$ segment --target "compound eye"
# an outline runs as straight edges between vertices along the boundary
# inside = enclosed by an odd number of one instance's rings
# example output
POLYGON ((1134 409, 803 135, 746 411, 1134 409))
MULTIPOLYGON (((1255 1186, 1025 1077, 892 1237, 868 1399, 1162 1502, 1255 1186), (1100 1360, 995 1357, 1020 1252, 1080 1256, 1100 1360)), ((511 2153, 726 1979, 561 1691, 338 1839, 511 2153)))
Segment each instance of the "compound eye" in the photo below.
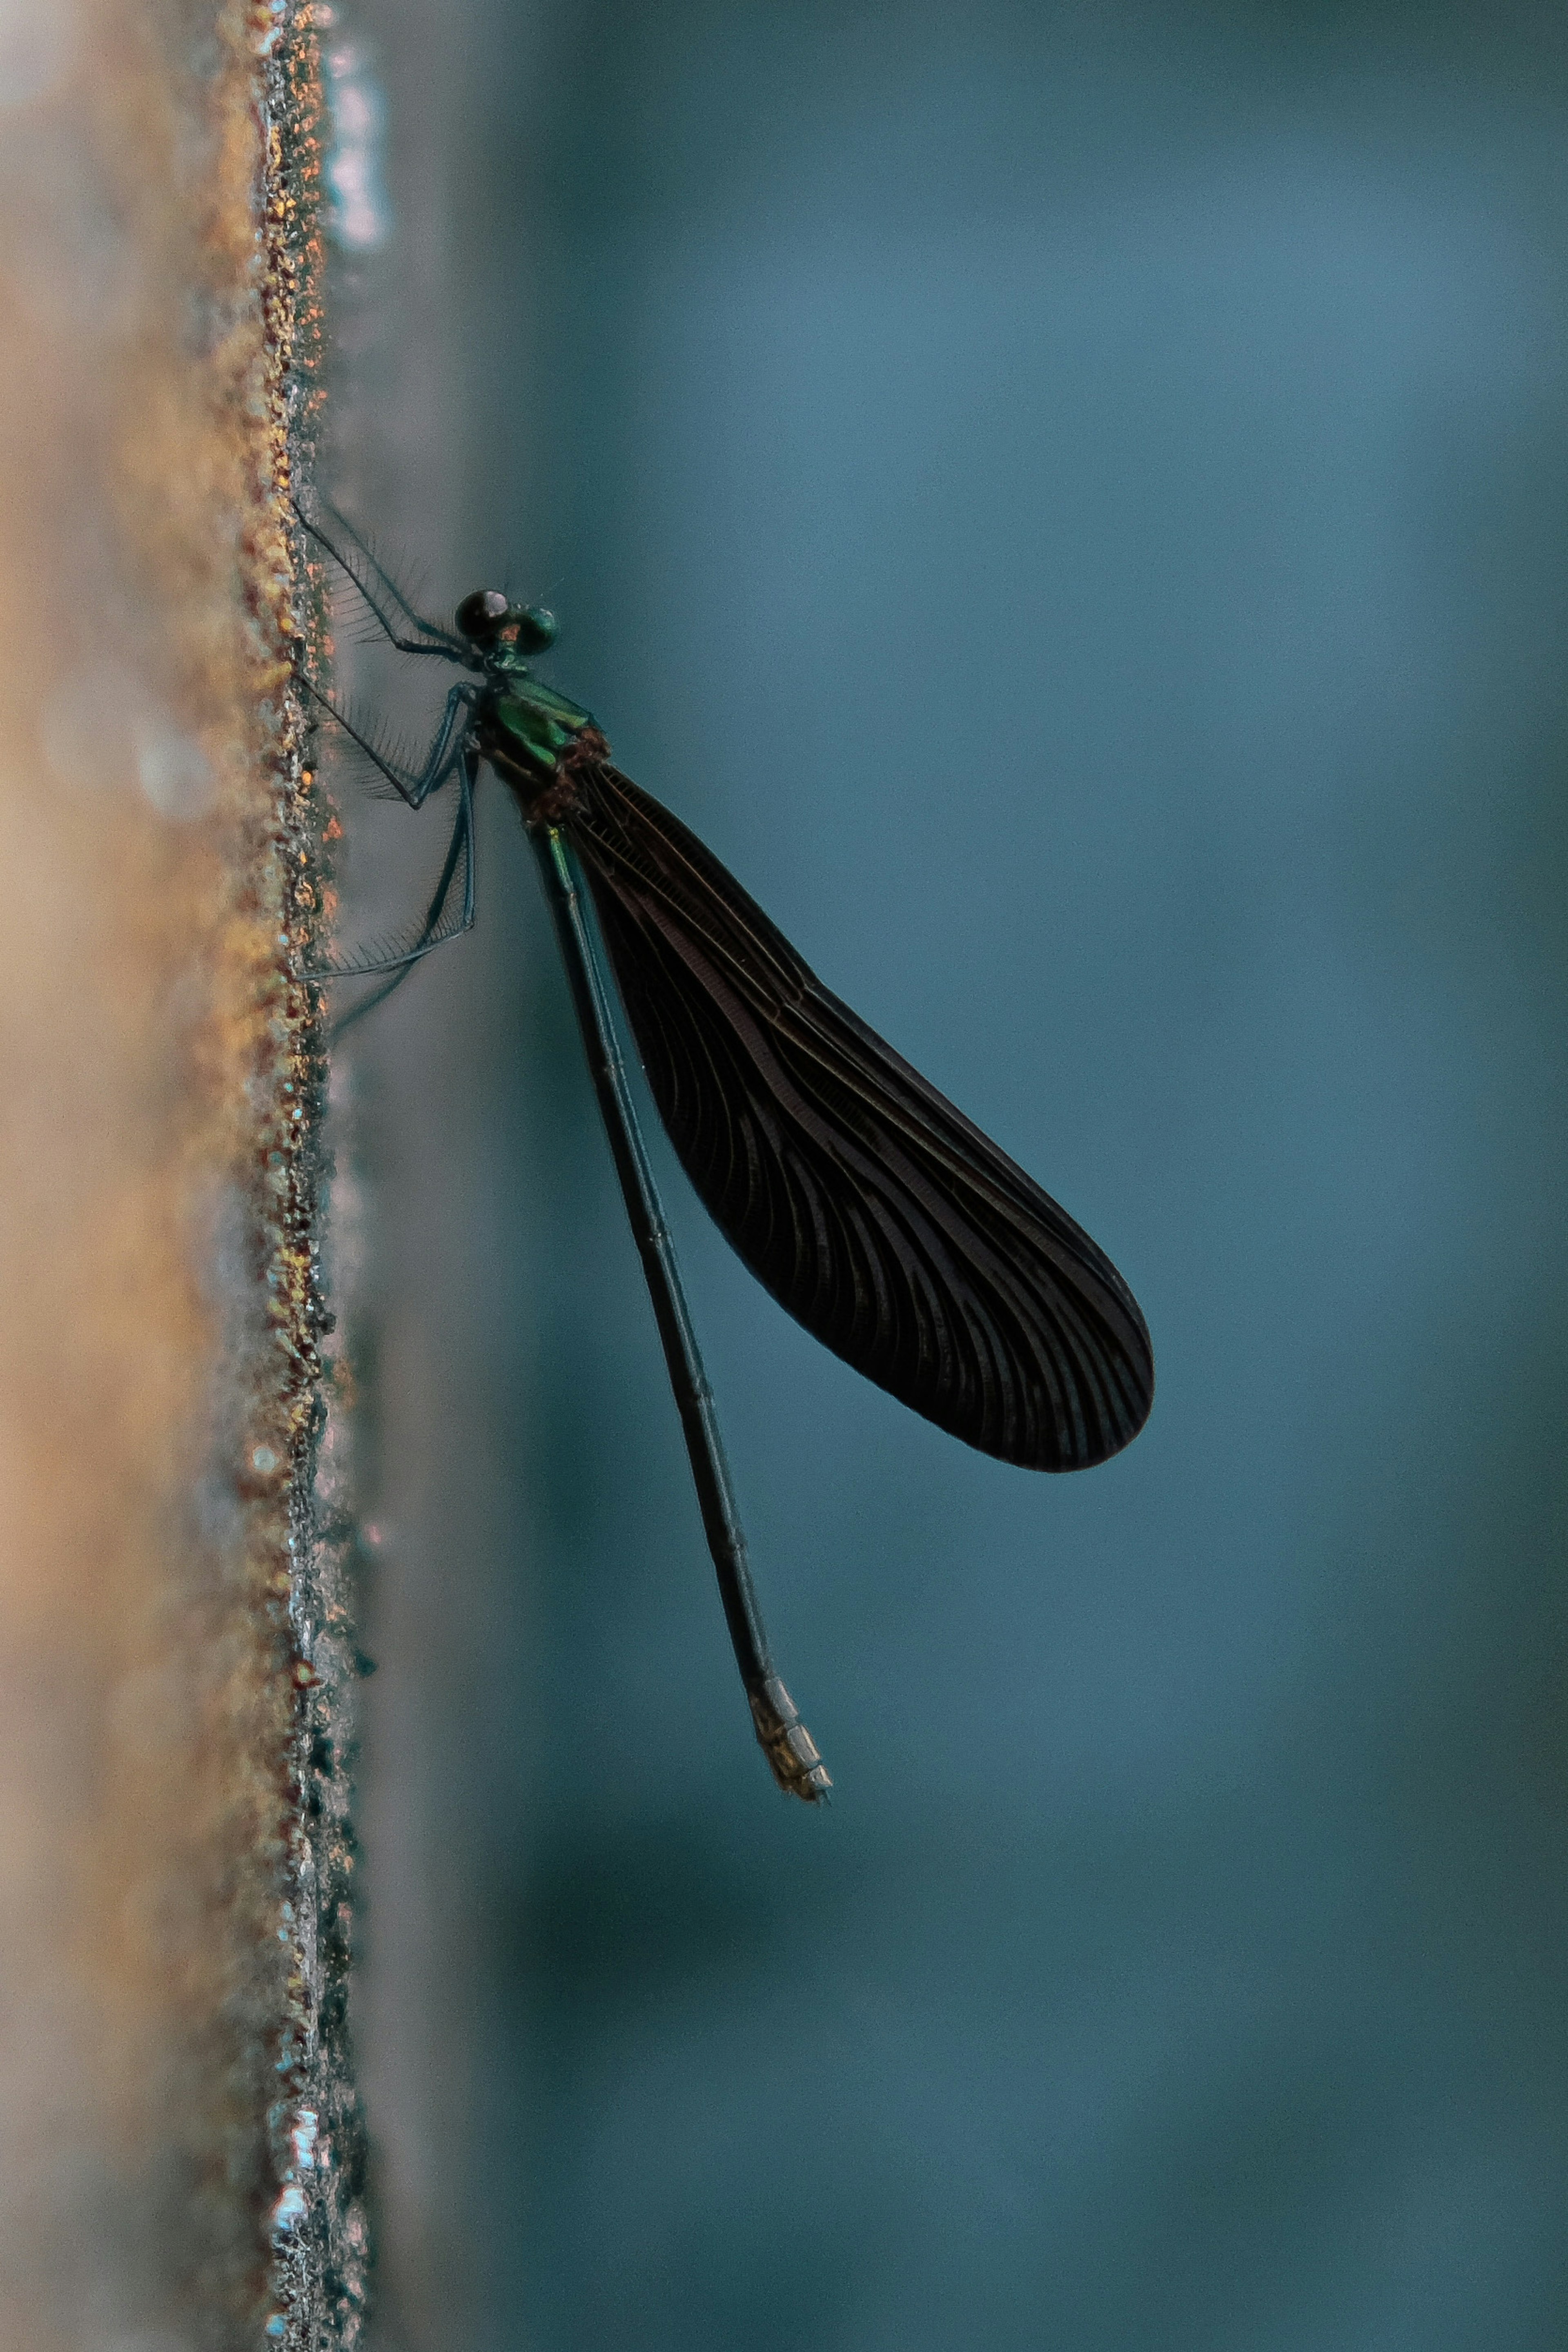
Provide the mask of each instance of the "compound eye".
POLYGON ((535 606, 523 607, 518 617, 517 641, 521 649, 530 652, 543 651, 554 644, 558 634, 558 625, 554 615, 546 609, 535 606))
POLYGON ((494 639, 509 616, 507 598, 498 590, 475 591, 463 599, 456 610, 455 623, 458 633, 475 642, 483 643, 494 639))

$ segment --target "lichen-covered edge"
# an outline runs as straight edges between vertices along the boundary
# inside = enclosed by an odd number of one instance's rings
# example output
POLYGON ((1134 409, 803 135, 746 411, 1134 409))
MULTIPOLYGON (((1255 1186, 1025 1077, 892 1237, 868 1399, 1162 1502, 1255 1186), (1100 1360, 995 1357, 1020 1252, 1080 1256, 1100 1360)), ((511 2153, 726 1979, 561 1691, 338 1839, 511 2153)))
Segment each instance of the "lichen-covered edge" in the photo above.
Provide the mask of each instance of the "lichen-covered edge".
POLYGON ((277 2094, 267 2117, 277 2196, 266 2218, 272 2285, 260 2338, 289 2352, 333 2352, 359 2342, 367 2309, 368 2237, 363 2200, 364 2142, 348 2037, 348 1979, 353 1947, 354 1845, 350 1810, 359 1655, 353 1630, 353 1542, 317 1509, 319 1449, 327 1417, 321 1234, 323 1193, 324 999, 300 974, 311 966, 321 909, 321 819, 294 664, 301 642, 321 650, 325 623, 289 501, 311 467, 323 400, 322 101, 318 38, 311 0, 255 1, 249 15, 256 59, 261 179, 258 200, 267 464, 246 552, 248 598, 262 638, 279 664, 276 693, 266 709, 280 966, 268 1026, 278 1049, 260 1175, 261 1243, 278 1369, 274 1453, 288 1465, 286 1559, 275 1580, 286 1608, 296 1691, 289 1763, 288 1856, 277 1933, 288 1957, 287 2009, 275 2061, 277 2094))

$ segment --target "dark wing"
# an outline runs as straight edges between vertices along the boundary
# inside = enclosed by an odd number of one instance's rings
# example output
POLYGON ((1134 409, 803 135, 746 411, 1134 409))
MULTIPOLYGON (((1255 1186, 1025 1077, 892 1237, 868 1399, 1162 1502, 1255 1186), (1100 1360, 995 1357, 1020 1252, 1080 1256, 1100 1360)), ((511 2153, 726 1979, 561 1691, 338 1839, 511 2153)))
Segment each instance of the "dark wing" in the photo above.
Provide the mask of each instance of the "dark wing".
POLYGON ((573 760, 574 804, 560 820, 581 860, 651 1090, 677 1152, 706 1207, 752 1273, 799 1322, 855 1369, 934 1423, 987 1454, 1037 1470, 1072 1470, 1102 1462, 1135 1436, 1151 1409, 1153 1363, 1145 1323, 1125 1282, 1088 1235, 1020 1169, 826 989, 717 859, 672 815, 605 761, 573 760))

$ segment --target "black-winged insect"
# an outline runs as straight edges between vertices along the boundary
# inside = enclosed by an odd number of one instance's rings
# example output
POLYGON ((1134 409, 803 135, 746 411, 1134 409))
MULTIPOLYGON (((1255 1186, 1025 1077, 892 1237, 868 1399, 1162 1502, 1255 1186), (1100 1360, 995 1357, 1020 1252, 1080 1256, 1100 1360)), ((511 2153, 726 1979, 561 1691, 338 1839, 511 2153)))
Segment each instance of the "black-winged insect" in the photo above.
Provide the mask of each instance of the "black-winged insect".
POLYGON ((1147 1328, 1129 1287, 1098 1245, 1019 1168, 825 987, 726 869, 676 817, 617 771, 595 719, 533 677, 530 661, 555 641, 553 617, 489 589, 464 597, 447 630, 418 615, 353 527, 330 508, 333 533, 300 510, 303 527, 347 575, 395 648, 459 667, 426 757, 416 769, 387 757, 313 688, 309 689, 412 809, 455 781, 457 809, 441 875, 418 935, 405 951, 311 977, 386 971, 376 1003, 424 954, 473 923, 473 792, 483 762, 513 794, 543 878, 596 1092, 658 1323, 731 1640, 759 1739, 780 1788, 809 1801, 824 1798, 831 1779, 772 1663, 708 1384, 626 1081, 605 958, 664 1127, 699 1196, 749 1269, 791 1315, 852 1367, 940 1427, 994 1458, 1040 1471, 1071 1471, 1100 1464, 1134 1438, 1149 1413, 1154 1376, 1147 1328))

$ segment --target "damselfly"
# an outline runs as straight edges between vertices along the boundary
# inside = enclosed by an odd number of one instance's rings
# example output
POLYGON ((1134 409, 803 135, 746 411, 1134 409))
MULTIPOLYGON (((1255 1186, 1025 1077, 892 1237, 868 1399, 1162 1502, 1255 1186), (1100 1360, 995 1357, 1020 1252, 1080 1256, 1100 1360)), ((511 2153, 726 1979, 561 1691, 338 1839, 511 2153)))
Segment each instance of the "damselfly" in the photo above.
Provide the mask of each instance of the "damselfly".
POLYGON ((1147 1327, 1128 1286, 1101 1250, 1034 1181, 826 988, 725 868, 676 817, 617 771, 594 717, 533 677, 530 661, 555 641, 553 618, 489 589, 464 597, 448 629, 420 617, 353 528, 329 508, 332 530, 300 511, 303 527, 344 572, 395 647, 460 668, 426 758, 416 767, 392 757, 313 688, 309 689, 412 809, 455 784, 456 813, 437 888, 411 946, 311 977, 386 972, 377 1002, 424 956, 474 921, 474 793, 481 762, 511 792, 537 856, 626 1209, 645 1270, 731 1639, 759 1740, 781 1789, 813 1801, 832 1785, 818 1751, 774 1669, 759 1612, 710 1389, 630 1094, 612 1002, 613 979, 661 1119, 698 1195, 752 1274, 797 1320, 845 1361, 929 1420, 989 1455, 1039 1471, 1097 1465, 1128 1444, 1148 1417, 1154 1377, 1147 1327))

